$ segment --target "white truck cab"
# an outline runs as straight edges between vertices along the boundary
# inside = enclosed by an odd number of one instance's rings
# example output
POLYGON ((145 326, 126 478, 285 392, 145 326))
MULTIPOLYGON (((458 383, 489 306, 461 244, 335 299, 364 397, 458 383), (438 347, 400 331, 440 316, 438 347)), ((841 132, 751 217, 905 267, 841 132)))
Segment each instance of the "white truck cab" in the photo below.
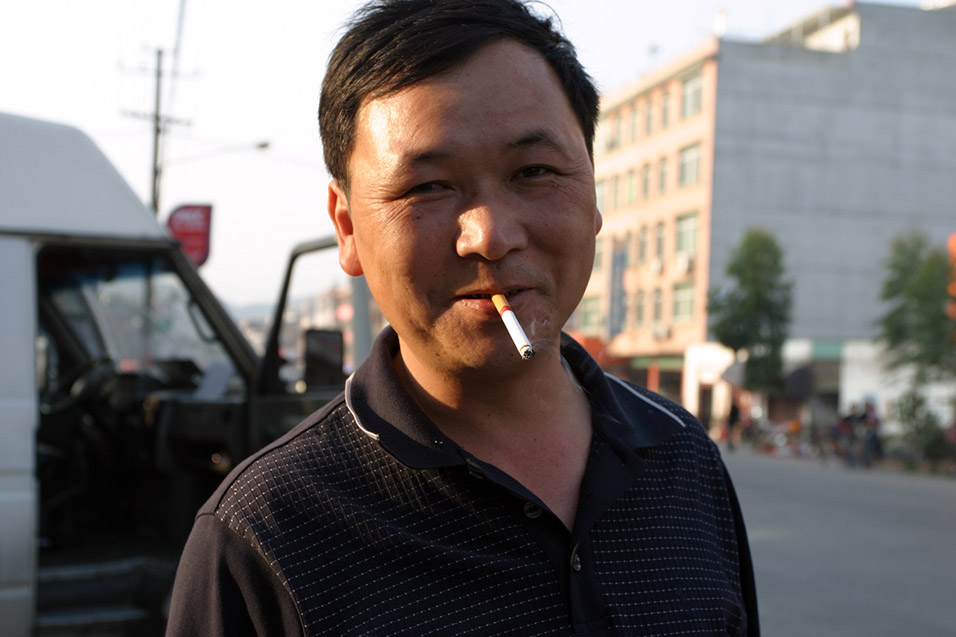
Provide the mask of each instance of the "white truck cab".
POLYGON ((340 378, 324 375, 323 386, 300 393, 284 392, 275 346, 268 368, 277 378, 264 377, 261 361, 179 248, 87 135, 65 126, 0 113, 0 521, 0 632, 5 636, 97 634, 161 634, 165 621, 163 610, 179 553, 196 509, 237 461, 277 436, 341 390, 340 378))

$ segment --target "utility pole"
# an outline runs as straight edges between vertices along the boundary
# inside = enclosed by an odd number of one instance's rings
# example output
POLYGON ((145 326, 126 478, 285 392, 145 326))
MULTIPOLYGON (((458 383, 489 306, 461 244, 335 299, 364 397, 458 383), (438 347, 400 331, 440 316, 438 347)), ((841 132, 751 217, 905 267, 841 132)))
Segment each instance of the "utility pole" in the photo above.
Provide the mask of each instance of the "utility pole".
MULTIPOLYGON (((125 115, 139 119, 148 119, 151 123, 153 131, 153 151, 152 156, 150 206, 153 210, 155 215, 159 215, 162 171, 162 158, 163 136, 166 132, 166 127, 171 124, 180 124, 189 125, 190 121, 165 116, 162 111, 163 49, 156 49, 156 55, 154 111, 150 113, 131 111, 124 111, 125 115)), ((175 79, 175 71, 172 78, 175 79)))
POLYGON ((162 64, 163 53, 162 49, 157 49, 156 53, 157 57, 156 66, 155 95, 155 104, 153 116, 154 133, 153 148, 152 177, 152 187, 151 206, 154 212, 154 215, 158 216, 159 206, 159 194, 160 172, 159 154, 163 125, 161 111, 161 98, 162 64))

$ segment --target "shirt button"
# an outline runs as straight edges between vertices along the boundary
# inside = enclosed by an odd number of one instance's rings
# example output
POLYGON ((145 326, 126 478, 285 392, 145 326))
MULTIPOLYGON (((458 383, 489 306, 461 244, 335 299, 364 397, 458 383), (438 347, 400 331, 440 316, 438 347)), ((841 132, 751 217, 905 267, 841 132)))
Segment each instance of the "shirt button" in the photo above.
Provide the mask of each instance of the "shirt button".
POLYGON ((572 551, 571 560, 571 566, 572 570, 576 572, 580 572, 582 568, 582 561, 579 554, 579 549, 580 545, 575 545, 572 551))
POLYGON ((575 553, 572 558, 572 569, 576 572, 581 572, 582 566, 581 559, 579 555, 575 553))
POLYGON ((526 502, 524 506, 524 514, 530 519, 535 519, 541 516, 543 511, 541 507, 531 502, 526 502))

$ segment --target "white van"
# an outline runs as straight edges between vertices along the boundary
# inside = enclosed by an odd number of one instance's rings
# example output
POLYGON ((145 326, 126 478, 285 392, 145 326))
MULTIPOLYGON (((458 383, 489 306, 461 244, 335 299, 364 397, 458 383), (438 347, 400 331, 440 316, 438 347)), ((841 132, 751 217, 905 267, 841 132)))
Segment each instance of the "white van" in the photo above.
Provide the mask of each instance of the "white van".
MULTIPOLYGON (((101 634, 161 634, 165 622, 163 611, 180 549, 198 507, 237 461, 276 437, 341 390, 341 352, 326 338, 315 339, 325 359, 332 350, 331 373, 312 374, 322 385, 291 394, 279 379, 278 330, 275 326, 267 354, 261 361, 186 257, 92 141, 80 131, 61 125, 0 114, 0 619, 2 636, 101 634)), ((329 247, 331 241, 319 241, 311 249, 329 247)))

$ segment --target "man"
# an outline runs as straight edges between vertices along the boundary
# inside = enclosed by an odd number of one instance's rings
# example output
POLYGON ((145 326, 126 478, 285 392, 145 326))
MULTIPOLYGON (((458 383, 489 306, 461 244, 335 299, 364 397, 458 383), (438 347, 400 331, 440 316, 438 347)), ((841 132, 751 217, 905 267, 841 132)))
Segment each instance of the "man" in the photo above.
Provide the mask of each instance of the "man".
POLYGON ((731 404, 727 420, 727 449, 732 452, 734 449, 735 430, 740 420, 740 411, 736 399, 732 397, 731 404))
POLYGON ((519 0, 399 0, 378 3, 361 10, 331 56, 320 105, 320 124, 330 173, 329 210, 338 235, 341 267, 351 275, 364 275, 389 324, 340 397, 238 468, 200 512, 181 561, 172 603, 169 634, 490 635, 549 635, 758 634, 749 551, 738 505, 715 446, 694 419, 672 402, 604 374, 582 348, 561 332, 588 284, 601 217, 596 207, 591 147, 597 113, 597 93, 565 39, 519 0), (523 361, 490 298, 504 293, 537 354, 523 361))

